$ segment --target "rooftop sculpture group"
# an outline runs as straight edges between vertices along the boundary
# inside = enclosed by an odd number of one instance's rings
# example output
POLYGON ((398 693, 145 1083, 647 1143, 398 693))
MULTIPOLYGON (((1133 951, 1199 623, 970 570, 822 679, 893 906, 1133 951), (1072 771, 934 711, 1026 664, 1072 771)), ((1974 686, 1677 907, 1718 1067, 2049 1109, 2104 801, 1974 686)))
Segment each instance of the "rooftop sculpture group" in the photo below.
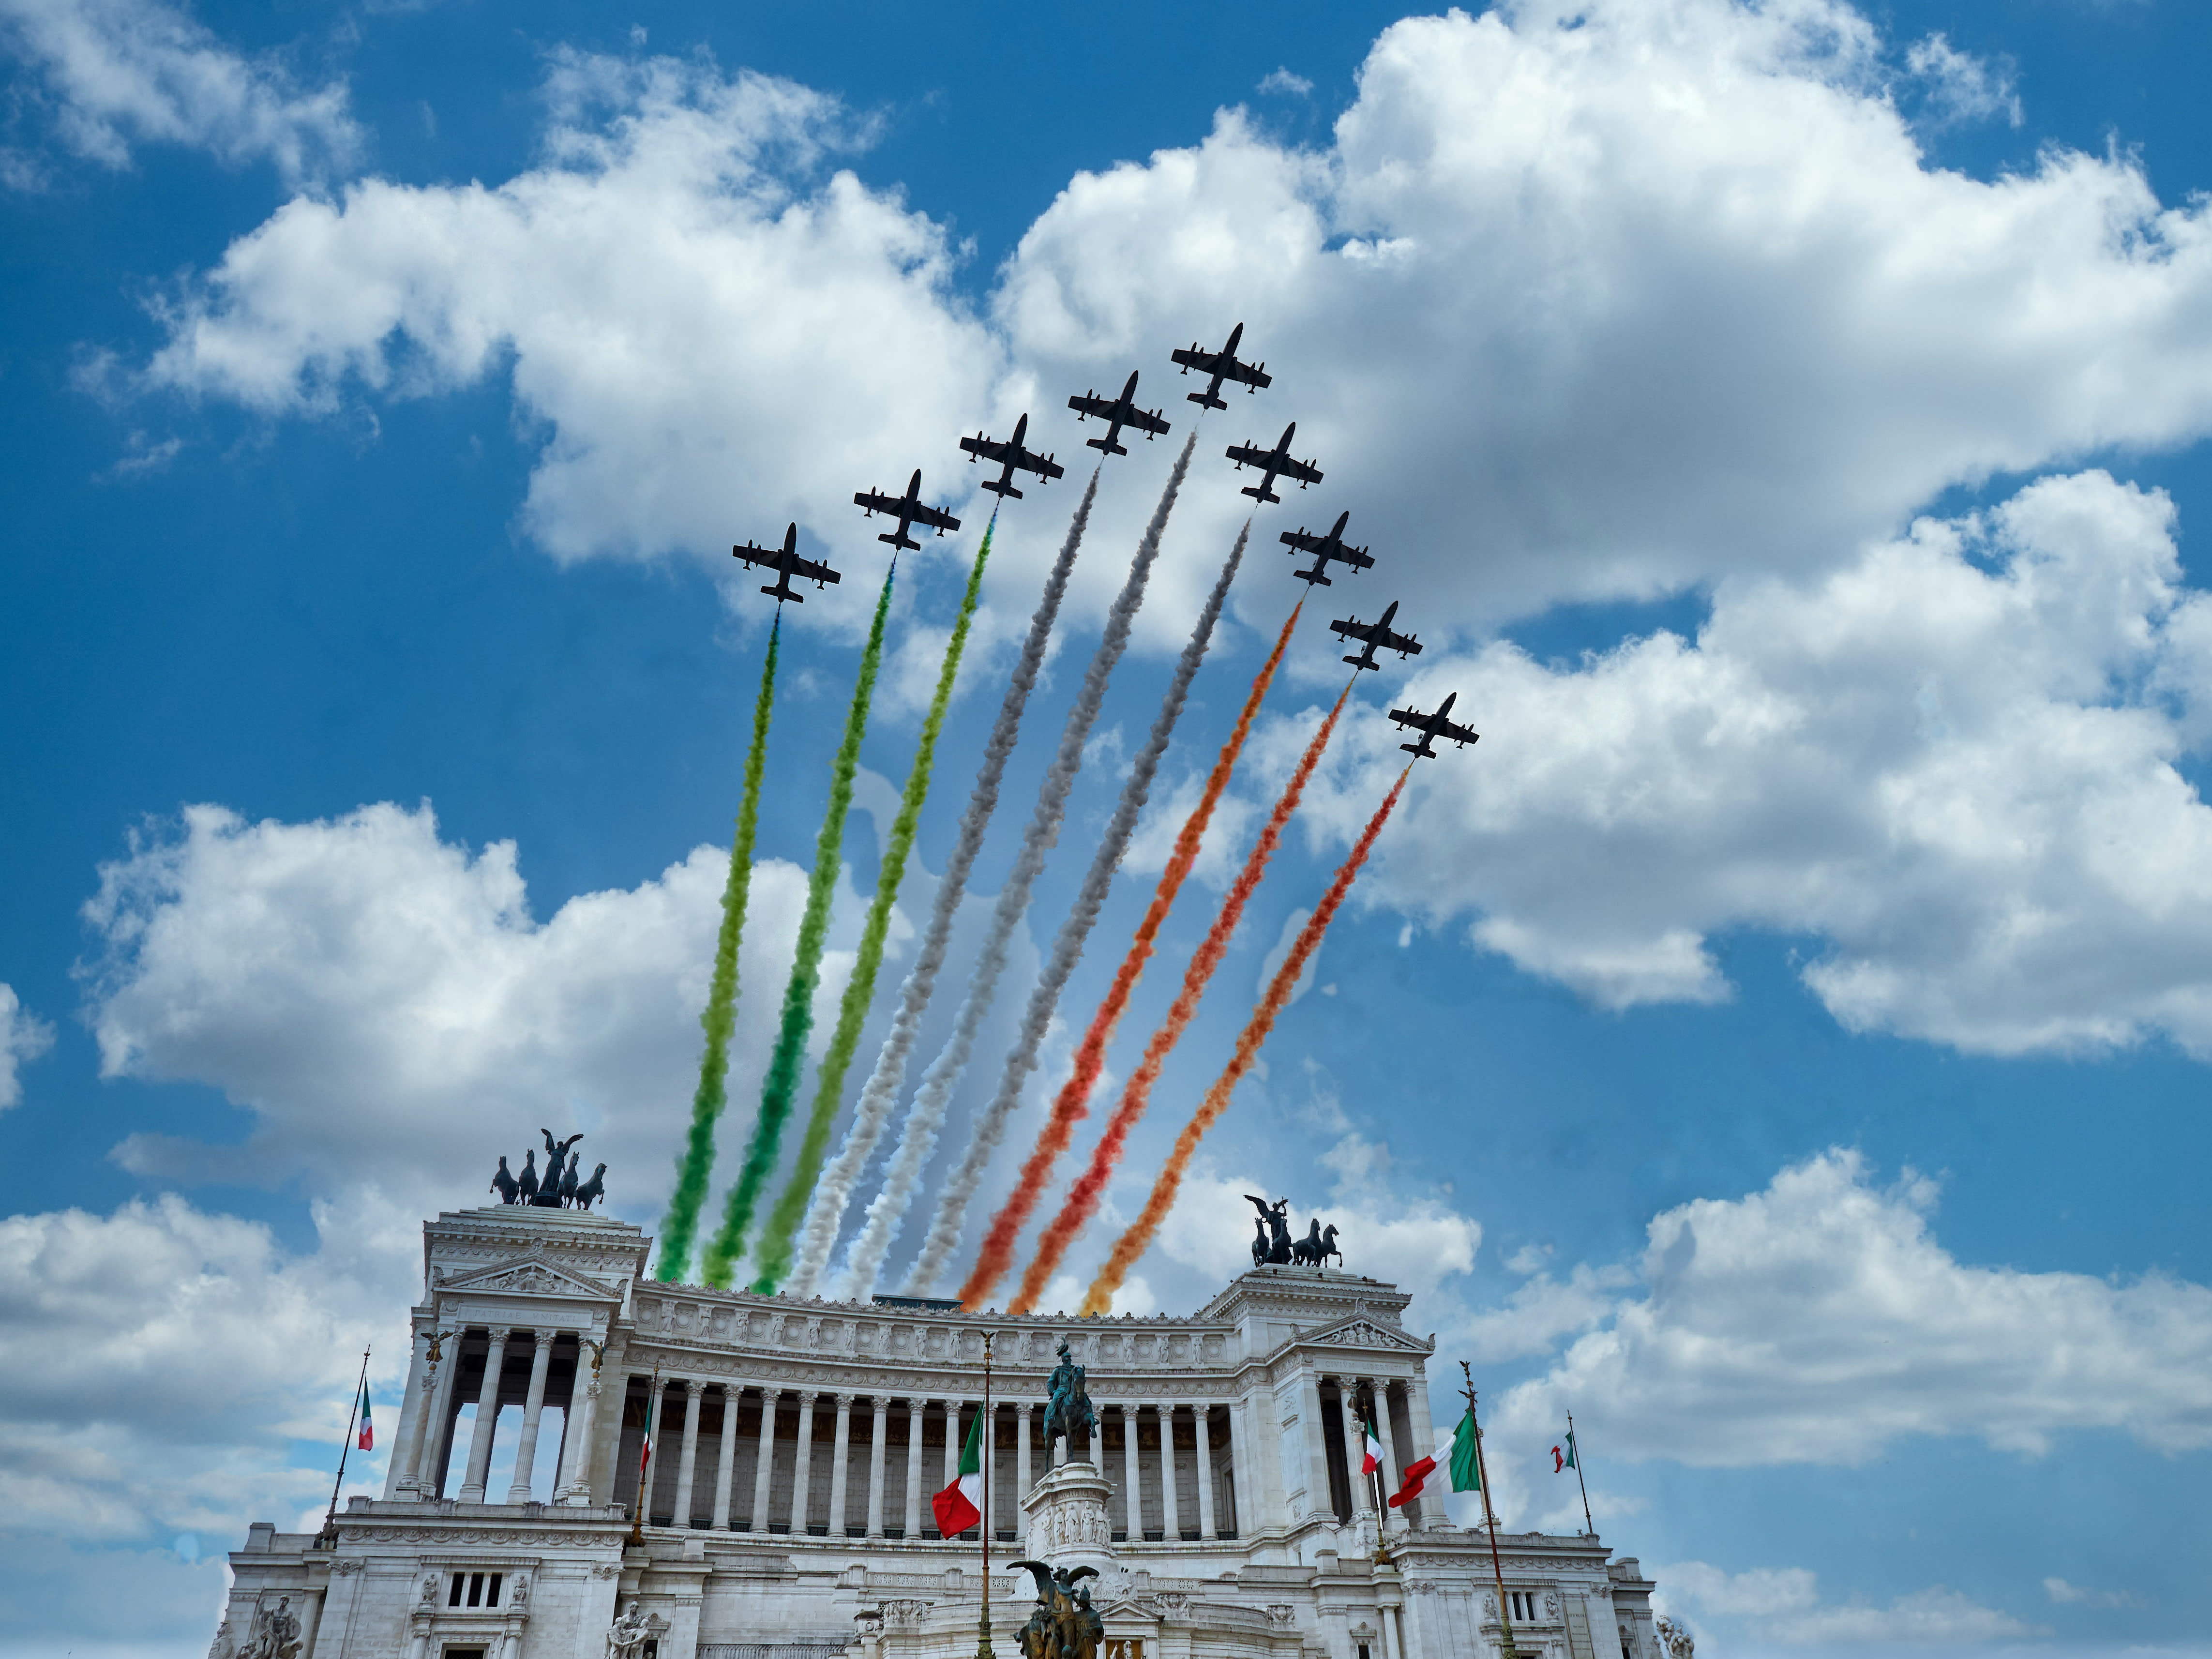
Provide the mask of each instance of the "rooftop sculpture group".
POLYGON ((599 1164, 591 1177, 579 1180, 580 1154, 570 1150, 584 1137, 580 1132, 557 1142, 548 1129, 541 1129, 548 1158, 545 1173, 541 1176, 536 1164, 536 1149, 526 1152, 524 1167, 519 1177, 509 1170, 507 1157, 501 1156, 489 1188, 505 1205, 587 1209, 604 1196, 605 1163, 599 1164))
POLYGON ((1251 1250, 1255 1266, 1273 1265, 1322 1266, 1330 1256, 1342 1262, 1342 1254, 1337 1246, 1337 1230, 1334 1224, 1324 1228, 1318 1217, 1312 1218, 1306 1237, 1294 1240, 1290 1233, 1287 1199, 1271 1204, 1258 1195, 1245 1194, 1259 1211, 1251 1250))
POLYGON ((1104 1633, 1103 1618, 1092 1605, 1088 1587, 1079 1581, 1098 1576, 1097 1570, 1088 1565, 1056 1569, 1042 1561, 1024 1559, 1011 1565, 1030 1571, 1036 1584, 1038 1604, 1018 1635, 1024 1659, 1095 1659, 1104 1633))

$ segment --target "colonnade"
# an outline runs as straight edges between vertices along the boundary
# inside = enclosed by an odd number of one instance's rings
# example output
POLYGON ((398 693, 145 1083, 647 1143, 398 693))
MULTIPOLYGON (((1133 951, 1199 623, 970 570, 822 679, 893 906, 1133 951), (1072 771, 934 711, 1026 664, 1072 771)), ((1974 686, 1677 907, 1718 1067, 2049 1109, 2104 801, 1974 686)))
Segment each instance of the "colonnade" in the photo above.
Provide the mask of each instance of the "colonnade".
MULTIPOLYGON (((731 1383, 664 1376, 641 1490, 648 1496, 648 1521, 683 1528, 877 1539, 935 1536, 929 1498, 957 1479, 959 1455, 981 1402, 972 1398, 908 1398, 731 1383), (720 1414, 710 1474, 702 1467, 702 1445, 709 1407, 720 1414), (749 1504, 737 1479, 738 1450, 749 1439, 753 1449, 749 1504), (892 1482, 893 1419, 904 1431, 903 1479, 892 1482), (750 1437, 739 1429, 739 1413, 758 1412, 750 1437), (827 1477, 817 1468, 816 1441, 826 1445, 827 1477), (936 1429, 939 1447, 926 1444, 936 1429)), ((1126 1452, 1118 1473, 1097 1445, 1091 1455, 1113 1486, 1116 1525, 1152 1540, 1235 1537, 1239 1495, 1251 1492, 1243 1466, 1246 1437, 1231 1430, 1240 1407, 1220 1405, 1094 1404, 1102 1425, 1119 1427, 1126 1452)), ((1065 1462, 1069 1450, 1064 1439, 1048 1449, 1042 1437, 1042 1401, 994 1400, 985 1464, 994 1533, 1017 1540, 1026 1524, 1018 1503, 1050 1462, 1065 1462)), ((618 1472, 614 1498, 636 1508, 641 1483, 636 1473, 618 1472)))
MULTIPOLYGON (((1405 1530, 1425 1525, 1420 1498, 1402 1508, 1389 1508, 1387 1499, 1401 1486, 1404 1467, 1429 1455, 1432 1433, 1425 1380, 1395 1381, 1350 1375, 1315 1372, 1304 1378, 1306 1413, 1315 1429, 1307 1437, 1308 1455, 1312 1462, 1310 1492, 1335 1509, 1335 1490, 1344 1492, 1350 1513, 1337 1510, 1340 1520, 1377 1519, 1388 1531, 1405 1530), (1362 1474, 1363 1423, 1371 1419, 1382 1450, 1380 1468, 1372 1474, 1362 1474), (1333 1407, 1340 1425, 1340 1456, 1332 1454, 1323 1427, 1323 1389, 1333 1389, 1336 1397, 1333 1407)), ((1443 1483, 1431 1481, 1431 1491, 1443 1491, 1443 1483)))
MULTIPOLYGON (((596 1371, 578 1389, 585 1352, 582 1331, 559 1328, 532 1329, 496 1326, 483 1328, 486 1345, 483 1375, 474 1399, 476 1410, 457 1498, 460 1503, 529 1502, 556 1348, 564 1347, 571 1364, 568 1386, 556 1403, 565 1413, 554 1486, 556 1502, 588 1502, 590 1444, 593 1435, 599 1383, 596 1371), (532 1356, 512 1478, 502 1495, 486 1491, 501 1410, 503 1374, 509 1354, 526 1348, 532 1356)), ((465 1330, 443 1333, 441 1360, 433 1371, 420 1340, 388 1481, 389 1495, 404 1498, 439 1496, 455 1447, 447 1443, 465 1401, 458 1394, 464 1346, 471 1333, 465 1330)))

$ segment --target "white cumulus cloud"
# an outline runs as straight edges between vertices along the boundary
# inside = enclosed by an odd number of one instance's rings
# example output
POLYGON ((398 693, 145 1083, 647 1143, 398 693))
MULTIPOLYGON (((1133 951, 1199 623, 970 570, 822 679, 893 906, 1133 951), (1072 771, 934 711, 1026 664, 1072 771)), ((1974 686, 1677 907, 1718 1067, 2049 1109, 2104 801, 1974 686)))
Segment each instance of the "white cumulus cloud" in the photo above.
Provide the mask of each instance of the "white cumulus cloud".
POLYGON ((42 1055, 52 1046, 53 1029, 21 1006, 19 997, 11 986, 0 981, 0 1111, 21 1102, 21 1066, 42 1055))
POLYGON ((1896 1598, 1883 1607, 1860 1597, 1839 1603, 1821 1601, 1815 1574, 1804 1568, 1756 1569, 1733 1574, 1698 1560, 1656 1568, 1654 1576, 1662 1587, 1660 1599, 1672 1609, 1686 1601, 1707 1616, 1726 1620, 1757 1640, 1790 1645, 1881 1645, 1946 1646, 2045 1635, 2049 1632, 1940 1584, 1896 1598))
MULTIPOLYGON (((1643 1293, 1621 1298, 1605 1326, 1575 1340, 1545 1376, 1518 1385, 1504 1398, 1500 1426, 1532 1436, 1547 1432, 1570 1401, 1615 1443, 1694 1465, 1859 1464, 1912 1435, 1973 1437, 1997 1449, 2036 1456, 2069 1431, 2115 1430, 2169 1453, 2212 1443, 2212 1289, 2154 1273, 2130 1280, 1967 1266, 1932 1236, 1933 1183, 1908 1171, 1894 1187, 1876 1188, 1858 1155, 1834 1151, 1780 1172, 1767 1188, 1737 1200, 1698 1200, 1655 1217, 1638 1271, 1643 1293)), ((1944 1606, 1932 1601, 1921 1613, 1940 1620, 1944 1606)))

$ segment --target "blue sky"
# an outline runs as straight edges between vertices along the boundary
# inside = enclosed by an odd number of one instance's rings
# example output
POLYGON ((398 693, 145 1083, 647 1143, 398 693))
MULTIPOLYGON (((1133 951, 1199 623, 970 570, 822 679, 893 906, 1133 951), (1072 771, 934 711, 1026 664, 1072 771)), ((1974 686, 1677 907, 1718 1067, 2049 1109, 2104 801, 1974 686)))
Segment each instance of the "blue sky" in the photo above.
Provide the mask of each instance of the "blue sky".
MULTIPOLYGON (((2155 1, 1536 6, 1446 19, 1352 5, 976 10, 294 7, 0 0, 0 1650, 185 1654, 204 1646, 222 1551, 318 1508, 362 1345, 393 1405, 419 1220, 564 1119, 608 1162, 611 1207, 655 1226, 696 1066, 696 1016, 767 612, 721 550, 795 520, 846 581, 787 635, 723 1170, 757 1088, 882 549, 847 501, 915 467, 969 520, 902 568, 828 963, 848 966, 979 526, 961 431, 1030 426, 1070 476, 1007 507, 862 1061, 907 962, 1002 678, 1092 453, 1064 398, 1139 369, 1177 430, 1109 471, 1043 682, 955 939, 971 953, 1109 599, 1194 412, 1167 353, 1247 323, 1277 382, 1207 418, 1133 646, 1114 684, 955 1129, 976 1104, 1243 507, 1220 450, 1294 419, 1328 476, 1265 511, 1153 803, 1062 1009, 1079 1030, 1263 654, 1297 596, 1275 538, 1349 507, 1376 568, 1307 615, 1200 862, 1109 1060, 1125 1076, 1254 831, 1340 680, 1325 631, 1399 597, 1428 650, 1360 690, 1276 865, 1139 1133, 1146 1172, 1226 1056, 1271 953, 1396 773, 1383 708, 1452 690, 1483 741, 1425 769, 1127 1290, 1134 1310, 1188 1311, 1241 1259, 1249 1189, 1340 1223, 1351 1265, 1417 1291, 1415 1327, 1475 1364, 1513 1522, 1571 1529, 1571 1494, 1548 1473, 1571 1408, 1602 1532, 1658 1571, 1704 1647, 1733 1652, 2202 1649, 2191 1618, 2212 1440, 2212 1234, 2199 1196, 2212 1047, 2212 616, 2191 533, 2212 505, 2212 185, 2203 19, 2155 1)), ((1064 1297, 1144 1195, 1119 1183, 1064 1297)))

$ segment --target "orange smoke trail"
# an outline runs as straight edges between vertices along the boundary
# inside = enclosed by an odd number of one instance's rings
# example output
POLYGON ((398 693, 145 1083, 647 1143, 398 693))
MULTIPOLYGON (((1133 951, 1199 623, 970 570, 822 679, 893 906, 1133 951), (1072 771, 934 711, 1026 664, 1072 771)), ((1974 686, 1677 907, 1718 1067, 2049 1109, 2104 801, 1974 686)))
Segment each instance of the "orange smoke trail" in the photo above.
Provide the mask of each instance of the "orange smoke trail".
POLYGON ((1072 1141, 1074 1127, 1087 1113, 1087 1101, 1103 1068, 1105 1050, 1153 947, 1154 939, 1199 853, 1200 842, 1303 609, 1302 599, 1285 620, 1273 649, 1255 678, 1236 725, 1224 744, 1196 807, 1187 818, 1134 939, 1075 1056, 1071 1077, 1055 1098, 1048 1120, 1024 1166, 1012 1194, 991 1223, 975 1266, 957 1295, 964 1306, 976 1307, 1011 1267, 1016 1240, 1035 1207, 1053 1164, 1072 1141))
POLYGON ((1064 1254, 1095 1212, 1135 1123, 1143 1115, 1165 1060, 1191 1022, 1210 978, 1225 955, 1235 930, 1332 735, 1352 686, 1347 683, 1286 784, 1206 937, 1188 964, 1180 992, 1126 1085, 1084 1172, 1073 1187, 1059 1213, 1044 1231, 1009 1313, 1030 1312, 1064 1254))
POLYGON ((1412 769, 1409 763, 1369 823, 1297 939, 1239 1036, 1232 1057, 1183 1128, 1139 1217, 1119 1239, 1088 1291, 1079 1311, 1085 1316, 1106 1313, 1127 1271, 1148 1248, 1174 1201, 1182 1177, 1200 1139, 1229 1106, 1236 1087, 1254 1061, 1297 980, 1396 804, 1412 769))

